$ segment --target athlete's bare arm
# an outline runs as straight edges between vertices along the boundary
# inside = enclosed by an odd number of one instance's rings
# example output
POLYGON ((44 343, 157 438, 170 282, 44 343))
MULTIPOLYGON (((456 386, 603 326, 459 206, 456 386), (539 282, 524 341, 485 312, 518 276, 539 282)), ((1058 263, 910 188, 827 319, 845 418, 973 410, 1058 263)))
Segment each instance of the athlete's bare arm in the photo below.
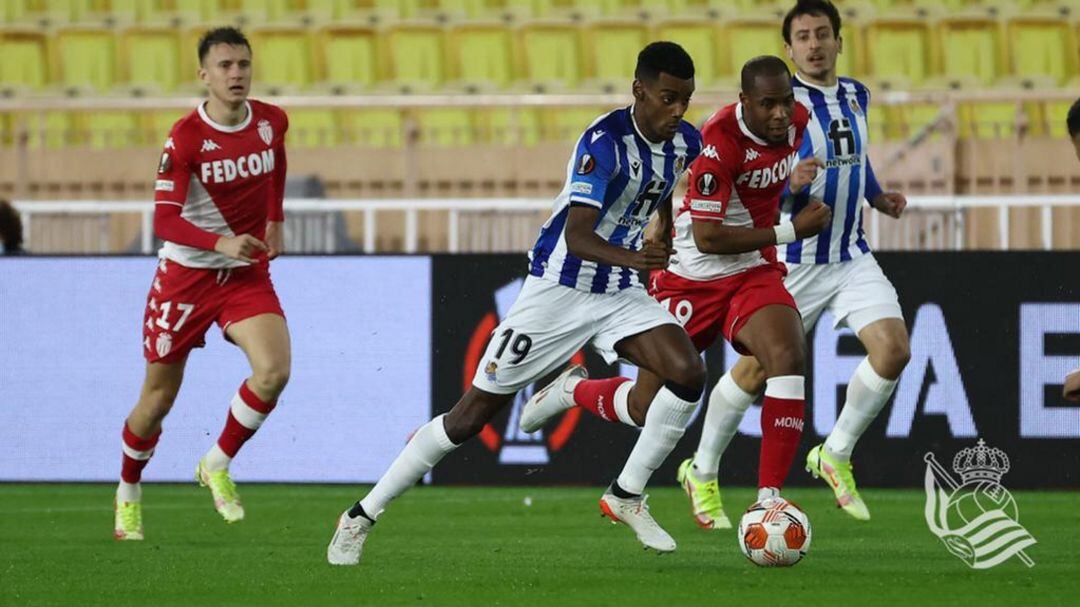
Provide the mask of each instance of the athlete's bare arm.
MULTIPOLYGON (((702 253, 723 254, 736 254, 757 250, 777 243, 776 232, 773 228, 744 228, 727 226, 717 221, 693 221, 692 230, 696 246, 702 253)), ((800 239, 815 235, 831 223, 831 211, 827 205, 815 200, 798 213, 793 220, 796 237, 800 239)))
POLYGON ((565 235, 568 249, 571 254, 584 260, 609 265, 628 267, 640 270, 662 269, 667 267, 670 249, 663 243, 647 240, 640 251, 633 251, 610 244, 594 232, 599 213, 598 209, 574 204, 570 209, 568 216, 565 235))

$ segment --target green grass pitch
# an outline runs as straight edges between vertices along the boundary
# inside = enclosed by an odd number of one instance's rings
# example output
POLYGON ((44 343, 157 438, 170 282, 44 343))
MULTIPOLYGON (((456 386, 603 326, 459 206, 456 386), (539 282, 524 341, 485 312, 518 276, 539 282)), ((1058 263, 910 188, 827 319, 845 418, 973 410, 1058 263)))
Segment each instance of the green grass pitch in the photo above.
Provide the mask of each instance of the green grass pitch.
MULTIPOLYGON (((648 605, 652 606, 781 604, 818 605, 1033 605, 1064 601, 1080 592, 1077 493, 1015 491, 1021 521, 1040 542, 1027 550, 1036 565, 1030 570, 1015 558, 989 571, 970 570, 929 533, 923 518, 924 493, 920 490, 864 490, 874 521, 865 524, 850 520, 833 506, 827 488, 793 489, 784 494, 804 506, 813 525, 813 546, 804 561, 791 569, 766 570, 751 565, 737 550, 734 531, 704 532, 693 526, 685 499, 676 486, 651 489, 652 512, 680 544, 674 554, 660 556, 643 550, 627 528, 602 521, 596 504, 601 488, 416 488, 394 503, 371 534, 359 567, 336 568, 325 564, 325 548, 338 513, 364 491, 360 487, 241 485, 248 519, 226 526, 212 509, 208 493, 194 485, 147 485, 144 490, 146 541, 121 543, 111 539, 113 485, 0 484, 0 605, 448 605, 648 605)), ((735 520, 754 495, 751 489, 728 489, 724 494, 728 514, 735 520)))

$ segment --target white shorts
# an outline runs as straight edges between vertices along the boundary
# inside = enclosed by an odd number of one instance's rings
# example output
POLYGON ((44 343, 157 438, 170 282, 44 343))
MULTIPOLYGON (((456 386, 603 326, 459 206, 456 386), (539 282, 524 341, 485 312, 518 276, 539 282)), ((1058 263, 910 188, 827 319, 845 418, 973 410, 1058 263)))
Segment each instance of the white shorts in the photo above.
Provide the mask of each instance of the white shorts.
POLYGON ((473 385, 486 392, 500 394, 514 393, 565 365, 581 349, 588 343, 610 364, 619 359, 614 347, 620 340, 666 324, 678 325, 678 321, 642 288, 629 288, 616 293, 596 294, 577 290, 540 277, 528 276, 511 310, 495 330, 474 375, 473 385))
POLYGON ((808 331, 814 326, 825 309, 830 309, 835 319, 834 328, 845 325, 857 334, 866 326, 878 320, 889 318, 903 319, 896 290, 881 269, 872 254, 865 254, 847 262, 816 265, 812 264, 787 264, 788 274, 784 281, 785 286, 794 298, 803 320, 804 327, 808 331))

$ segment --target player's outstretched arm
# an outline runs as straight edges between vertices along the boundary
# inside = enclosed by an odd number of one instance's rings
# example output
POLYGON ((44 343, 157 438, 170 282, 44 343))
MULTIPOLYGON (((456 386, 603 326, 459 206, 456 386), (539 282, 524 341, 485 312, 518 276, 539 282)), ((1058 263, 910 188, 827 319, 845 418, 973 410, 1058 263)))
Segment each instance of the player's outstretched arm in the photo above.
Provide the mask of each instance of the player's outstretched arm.
POLYGON ((601 264, 628 267, 640 270, 665 269, 671 252, 665 244, 647 240, 641 251, 632 251, 611 244, 595 233, 594 229, 599 215, 599 209, 583 205, 572 205, 568 215, 566 229, 566 241, 569 252, 583 260, 596 262, 601 264))
POLYGON ((815 200, 810 203, 790 222, 784 222, 772 228, 746 228, 726 226, 720 222, 707 220, 695 220, 692 224, 692 230, 697 248, 704 253, 727 255, 749 252, 773 245, 785 244, 817 234, 831 222, 831 211, 827 205, 815 200))

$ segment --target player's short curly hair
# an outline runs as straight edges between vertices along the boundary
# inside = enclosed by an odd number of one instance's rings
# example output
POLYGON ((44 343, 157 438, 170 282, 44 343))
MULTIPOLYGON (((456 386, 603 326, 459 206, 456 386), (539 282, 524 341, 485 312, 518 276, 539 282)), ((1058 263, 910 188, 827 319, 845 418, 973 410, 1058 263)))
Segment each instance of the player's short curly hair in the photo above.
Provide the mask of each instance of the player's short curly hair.
POLYGON ((840 14, 836 7, 828 0, 798 0, 793 8, 786 14, 782 24, 782 34, 786 43, 790 45, 792 40, 791 35, 791 28, 793 20, 797 17, 805 15, 818 16, 824 15, 828 18, 833 30, 834 37, 839 37, 842 23, 840 14))
POLYGON ((791 78, 790 70, 787 65, 781 58, 771 55, 763 55, 751 59, 745 63, 741 71, 741 83, 742 91, 748 93, 756 89, 756 78, 763 76, 784 76, 789 79, 791 78))
POLYGON ((662 72, 684 80, 693 78, 695 73, 693 60, 687 52, 678 44, 668 41, 659 41, 651 43, 641 50, 638 56, 635 72, 635 78, 642 81, 655 81, 662 72))
POLYGON ((1074 138, 1078 135, 1080 135, 1080 99, 1078 99, 1073 104, 1068 112, 1066 122, 1070 138, 1074 138))
POLYGON ((200 39, 198 45, 198 58, 201 65, 212 47, 218 44, 227 44, 233 46, 244 46, 251 52, 251 46, 248 40, 240 30, 234 27, 220 27, 207 31, 200 39))

